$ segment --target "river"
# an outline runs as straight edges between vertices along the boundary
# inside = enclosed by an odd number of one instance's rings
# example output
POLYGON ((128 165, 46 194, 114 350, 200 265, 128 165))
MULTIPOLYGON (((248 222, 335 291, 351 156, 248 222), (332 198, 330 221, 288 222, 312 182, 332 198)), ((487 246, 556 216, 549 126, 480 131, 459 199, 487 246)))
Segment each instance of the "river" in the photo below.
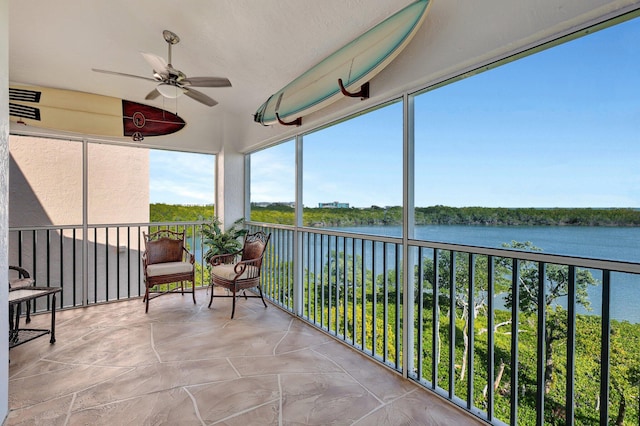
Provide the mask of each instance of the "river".
MULTIPOLYGON (((610 260, 616 260, 640 263, 640 227, 591 227, 569 226, 475 226, 453 225, 427 225, 416 227, 416 239, 438 242, 443 242, 497 248, 512 241, 524 242, 529 241, 545 253, 610 260)), ((611 277, 611 314, 614 319, 640 323, 640 275, 613 273, 611 277)), ((333 228, 337 230, 385 236, 401 237, 403 229, 399 226, 362 226, 333 228)), ((583 307, 578 307, 578 312, 599 315, 601 311, 601 286, 589 287, 589 297, 592 310, 587 312, 583 307)), ((593 272, 595 278, 601 280, 601 274, 593 272)), ((566 306, 566 300, 559 303, 566 306)))

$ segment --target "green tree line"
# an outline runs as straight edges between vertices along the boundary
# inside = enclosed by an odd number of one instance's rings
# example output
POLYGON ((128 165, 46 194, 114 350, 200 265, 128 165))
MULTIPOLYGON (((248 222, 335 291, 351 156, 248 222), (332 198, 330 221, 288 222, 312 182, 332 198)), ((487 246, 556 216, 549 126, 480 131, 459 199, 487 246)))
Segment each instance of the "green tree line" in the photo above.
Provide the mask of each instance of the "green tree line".
MULTIPOLYGON (((549 226, 640 226, 640 209, 626 208, 515 208, 473 207, 451 207, 439 205, 427 207, 415 207, 415 225, 491 225, 504 226, 508 225, 549 226)), ((304 208, 303 221, 305 226, 350 226, 373 225, 402 225, 402 207, 398 206, 386 207, 372 206, 367 208, 332 209, 328 208, 304 208)), ((150 222, 211 220, 215 214, 214 205, 176 205, 153 202, 150 206, 150 222)), ((265 207, 251 205, 251 221, 279 224, 294 224, 294 208, 284 204, 272 204, 265 207)))
MULTIPOLYGON (((629 208, 506 208, 480 207, 451 207, 438 205, 429 207, 415 207, 415 225, 518 225, 541 226, 640 226, 640 210, 629 208)), ((402 208, 398 206, 386 207, 371 206, 367 208, 334 209, 320 208, 304 208, 303 221, 305 226, 348 226, 371 225, 402 225, 402 208)), ((265 207, 251 206, 251 221, 282 224, 294 224, 294 208, 284 205, 270 205, 265 207)))
POLYGON ((180 205, 160 203, 152 203, 150 206, 150 222, 173 222, 188 221, 209 220, 213 218, 215 213, 213 204, 205 205, 180 205))

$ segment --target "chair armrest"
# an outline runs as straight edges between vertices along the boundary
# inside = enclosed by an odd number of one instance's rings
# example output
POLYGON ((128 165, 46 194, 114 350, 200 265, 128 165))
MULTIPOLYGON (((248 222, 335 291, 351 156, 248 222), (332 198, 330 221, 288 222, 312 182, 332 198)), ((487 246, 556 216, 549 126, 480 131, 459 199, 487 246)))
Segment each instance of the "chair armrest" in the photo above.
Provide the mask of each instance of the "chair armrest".
POLYGON ((29 272, 25 269, 21 267, 17 266, 9 265, 9 269, 14 270, 18 272, 20 278, 30 278, 30 276, 29 272))
POLYGON ((18 279, 9 279, 9 288, 20 288, 34 286, 36 285, 35 280, 31 278, 29 272, 25 269, 21 267, 17 266, 9 265, 8 270, 14 270, 18 272, 18 279))
POLYGON ((191 264, 194 264, 195 260, 195 257, 187 248, 183 246, 182 248, 185 256, 191 264))
POLYGON ((233 253, 225 254, 215 255, 210 259, 209 263, 213 266, 215 266, 223 264, 230 264, 235 263, 235 260, 237 256, 241 254, 243 250, 242 249, 233 253))
POLYGON ((256 265, 261 265, 261 263, 263 256, 253 259, 244 260, 237 263, 234 268, 234 272, 239 276, 243 274, 247 268, 253 267, 253 271, 250 270, 248 273, 249 276, 246 278, 254 278, 260 276, 260 268, 256 265))

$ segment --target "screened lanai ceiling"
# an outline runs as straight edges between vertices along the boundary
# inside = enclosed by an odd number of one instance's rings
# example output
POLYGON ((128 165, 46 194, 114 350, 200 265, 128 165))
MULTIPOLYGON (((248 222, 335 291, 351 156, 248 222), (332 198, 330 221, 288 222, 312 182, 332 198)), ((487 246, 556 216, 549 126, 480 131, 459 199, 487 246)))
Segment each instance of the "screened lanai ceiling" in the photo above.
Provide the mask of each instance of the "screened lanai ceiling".
POLYGON ((11 82, 96 93, 149 104, 178 113, 188 123, 184 130, 170 137, 157 138, 146 142, 180 148, 193 147, 213 152, 220 148, 217 138, 221 126, 231 129, 235 126, 260 126, 253 122, 252 115, 267 97, 330 53, 407 4, 412 0, 324 0, 320 2, 307 0, 248 1, 244 0, 194 0, 187 2, 164 0, 121 0, 99 1, 61 0, 53 2, 10 0, 10 40, 9 76, 11 82), (225 76, 233 83, 231 88, 197 88, 220 103, 212 109, 182 96, 177 101, 159 97, 152 101, 145 101, 145 97, 155 86, 153 82, 96 73, 91 68, 97 68, 150 77, 153 71, 139 52, 148 52, 167 59, 167 45, 162 34, 166 28, 180 36, 180 42, 172 48, 172 64, 189 76, 225 76))
MULTIPOLYGON (((9 78, 11 82, 100 94, 147 104, 175 112, 188 123, 184 129, 172 135, 145 139, 141 145, 190 151, 217 153, 226 147, 246 151, 299 131, 281 126, 263 127, 253 121, 253 113, 267 98, 324 58, 393 13, 410 4, 412 0, 194 0, 183 2, 167 0, 135 0, 84 1, 80 0, 33 1, 9 0, 9 78), (182 96, 177 101, 160 97, 148 102, 144 97, 155 87, 154 82, 93 72, 94 68, 150 77, 153 71, 139 52, 146 52, 168 59, 163 30, 171 30, 182 39, 172 50, 172 65, 189 76, 217 76, 229 78, 233 87, 197 88, 220 103, 211 108, 182 96)), ((638 7, 638 0, 542 0, 519 2, 508 0, 458 0, 434 0, 426 20, 409 46, 371 82, 371 99, 364 101, 345 99, 305 120, 302 130, 383 101, 405 90, 411 90, 466 71, 572 31, 577 28, 638 7)), ((15 133, 42 133, 13 123, 10 130, 15 133)), ((130 140, 117 140, 122 143, 135 143, 130 140)))

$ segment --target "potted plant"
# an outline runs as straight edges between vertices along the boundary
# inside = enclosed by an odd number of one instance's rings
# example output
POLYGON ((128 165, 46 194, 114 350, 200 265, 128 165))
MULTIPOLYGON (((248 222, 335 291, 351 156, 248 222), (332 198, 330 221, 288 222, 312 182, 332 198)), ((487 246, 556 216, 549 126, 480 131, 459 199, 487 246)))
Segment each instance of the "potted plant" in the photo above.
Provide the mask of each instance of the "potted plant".
POLYGON ((242 243, 241 238, 247 234, 248 230, 243 228, 244 222, 243 218, 239 219, 233 223, 231 227, 225 231, 221 227, 221 221, 215 216, 210 223, 202 223, 203 244, 208 248, 204 255, 204 259, 208 267, 213 256, 234 253, 242 248, 242 243))

